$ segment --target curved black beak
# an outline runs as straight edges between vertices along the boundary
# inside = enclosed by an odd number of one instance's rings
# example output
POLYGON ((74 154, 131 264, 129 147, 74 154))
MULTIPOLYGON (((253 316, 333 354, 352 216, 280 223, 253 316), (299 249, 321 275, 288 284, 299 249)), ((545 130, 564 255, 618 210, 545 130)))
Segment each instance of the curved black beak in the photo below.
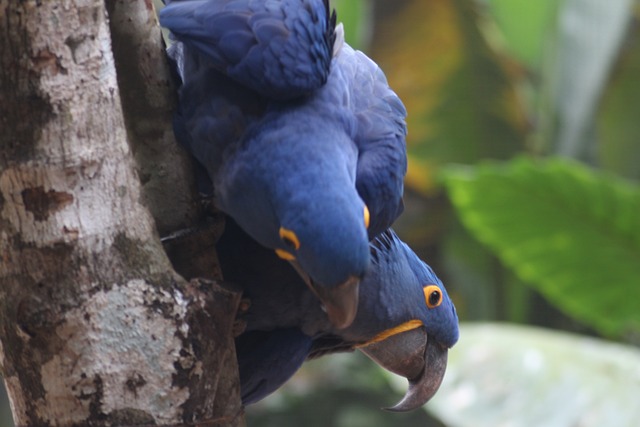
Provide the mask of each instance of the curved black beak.
POLYGON ((343 329, 349 327, 355 319, 357 313, 360 277, 351 277, 341 284, 333 287, 326 287, 315 284, 308 274, 302 269, 296 261, 289 261, 310 289, 320 300, 331 324, 337 329, 343 329))
POLYGON ((403 399, 394 406, 384 409, 395 412, 403 412, 412 410, 422 406, 435 394, 441 383, 445 373, 447 362, 448 349, 434 340, 428 340, 428 335, 422 326, 414 329, 391 336, 381 341, 358 348, 382 367, 389 371, 407 378, 409 382, 409 388, 403 399))

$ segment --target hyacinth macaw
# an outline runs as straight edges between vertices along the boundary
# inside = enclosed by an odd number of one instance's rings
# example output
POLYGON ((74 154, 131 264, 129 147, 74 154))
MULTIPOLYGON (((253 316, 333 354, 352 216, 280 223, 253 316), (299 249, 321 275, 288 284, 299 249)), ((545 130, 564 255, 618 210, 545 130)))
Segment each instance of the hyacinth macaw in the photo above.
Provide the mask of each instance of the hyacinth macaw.
POLYGON ((231 217, 256 240, 292 264, 312 291, 322 302, 330 320, 338 329, 349 326, 356 316, 359 284, 370 263, 369 240, 388 228, 402 211, 403 178, 406 172, 405 121, 406 111, 401 101, 389 87, 382 71, 372 60, 344 43, 341 27, 337 27, 326 0, 184 0, 171 2, 160 13, 161 24, 169 29, 177 41, 169 51, 182 82, 179 92, 179 109, 174 125, 176 136, 206 169, 214 184, 216 205, 231 217))
POLYGON ((363 278, 357 315, 350 327, 338 329, 327 320, 318 301, 308 289, 300 285, 301 278, 289 264, 278 259, 276 255, 250 238, 232 220, 228 220, 223 235, 217 245, 218 256, 225 279, 240 285, 251 304, 247 312, 241 316, 246 331, 236 339, 243 403, 248 404, 258 401, 274 391, 287 381, 307 359, 338 351, 360 350, 386 369, 409 379, 409 389, 403 400, 390 409, 396 411, 411 410, 424 404, 438 389, 446 368, 447 352, 458 340, 458 321, 455 308, 443 284, 430 267, 419 258, 391 229, 379 235, 370 243, 371 265, 363 278))

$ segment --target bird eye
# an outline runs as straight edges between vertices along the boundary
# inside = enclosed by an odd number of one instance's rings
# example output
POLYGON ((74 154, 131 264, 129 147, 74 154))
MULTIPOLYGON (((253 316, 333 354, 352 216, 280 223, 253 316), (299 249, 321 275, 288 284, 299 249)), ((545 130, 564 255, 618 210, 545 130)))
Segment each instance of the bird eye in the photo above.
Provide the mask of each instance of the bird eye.
POLYGON ((294 232, 283 227, 279 228, 279 235, 282 241, 291 249, 298 250, 300 246, 299 240, 297 236, 294 232))
POLYGON ((364 209, 364 220, 365 226, 368 230, 370 223, 370 213, 368 208, 365 204, 364 209))
POLYGON ((429 285, 424 288, 425 299, 427 304, 428 308, 436 308, 442 303, 443 299, 443 295, 441 290, 438 286, 434 285, 429 285))

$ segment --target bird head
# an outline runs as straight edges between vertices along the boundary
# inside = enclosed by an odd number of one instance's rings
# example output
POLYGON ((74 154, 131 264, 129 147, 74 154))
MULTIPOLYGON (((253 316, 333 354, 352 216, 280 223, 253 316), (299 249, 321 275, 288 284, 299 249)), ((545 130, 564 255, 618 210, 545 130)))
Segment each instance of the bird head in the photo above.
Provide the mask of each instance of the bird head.
POLYGON ((297 210, 290 215, 284 215, 278 234, 281 241, 275 252, 281 258, 290 262, 310 289, 320 300, 333 326, 339 329, 347 328, 353 321, 357 313, 359 284, 368 267, 370 257, 366 231, 368 224, 368 209, 355 193, 350 201, 338 194, 333 197, 335 202, 332 207, 324 208, 320 206, 297 210))
POLYGON ((344 336, 354 335, 349 340, 360 340, 359 349, 382 367, 409 380, 409 389, 405 396, 396 406, 387 409, 394 411, 408 411, 423 405, 433 396, 439 387, 446 369, 448 349, 457 342, 459 335, 457 314, 444 286, 431 268, 418 258, 416 254, 391 231, 386 231, 372 242, 372 270, 363 280, 363 288, 368 290, 361 295, 359 311, 360 315, 349 329, 345 331, 344 336), (362 336, 372 337, 362 342, 362 336), (352 331, 358 331, 356 336, 352 331))
MULTIPOLYGON (((282 385, 295 371, 302 361, 294 362, 290 355, 297 354, 302 345, 305 351, 309 351, 308 358, 315 358, 326 354, 359 349, 383 367, 409 380, 409 389, 404 399, 390 410, 405 411, 416 408, 427 402, 436 393, 445 372, 448 348, 454 345, 458 338, 457 315, 442 283, 430 268, 389 230, 372 241, 369 267, 363 278, 356 318, 349 327, 340 330, 331 324, 319 308, 317 300, 300 284, 300 277, 287 263, 279 261, 274 252, 250 239, 245 232, 230 219, 217 247, 225 278, 241 285, 252 302, 246 317, 248 330, 268 331, 273 332, 283 328, 298 328, 301 340, 289 340, 285 343, 287 358, 282 359, 285 368, 290 368, 286 377, 279 371, 269 368, 267 375, 246 364, 247 377, 268 375, 272 388, 282 385), (305 337, 312 338, 313 344, 310 350, 305 337)), ((275 351, 278 355, 283 354, 278 347, 275 351)), ((263 397, 273 389, 259 395, 263 397)), ((273 339, 283 332, 277 332, 273 339)))
POLYGON ((248 233, 263 245, 274 250, 279 257, 291 263, 311 290, 320 300, 332 324, 340 330, 351 324, 357 312, 359 283, 368 268, 370 257, 367 229, 370 221, 368 209, 358 193, 355 184, 355 175, 358 153, 354 143, 343 131, 327 125, 327 121, 312 114, 293 110, 265 117, 261 125, 251 129, 232 163, 237 170, 223 173, 234 180, 234 187, 225 194, 223 185, 216 185, 216 190, 226 206, 234 204, 239 208, 227 210, 248 233))

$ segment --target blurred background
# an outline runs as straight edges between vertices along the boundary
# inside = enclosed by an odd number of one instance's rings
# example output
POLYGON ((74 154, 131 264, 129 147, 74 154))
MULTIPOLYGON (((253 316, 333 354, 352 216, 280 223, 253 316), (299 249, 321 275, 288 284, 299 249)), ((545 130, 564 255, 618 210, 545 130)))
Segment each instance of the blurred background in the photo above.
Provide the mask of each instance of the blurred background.
MULTIPOLYGON (((406 181, 405 212, 394 228, 441 277, 459 312, 462 339, 449 353, 449 366, 440 392, 421 410, 399 415, 379 410, 398 402, 407 383, 383 371, 360 353, 337 355, 307 363, 283 389, 258 404, 246 408, 249 427, 286 426, 324 427, 443 426, 559 426, 637 426, 640 414, 640 186, 640 0, 332 0, 345 27, 347 41, 373 58, 382 68, 408 109, 409 172, 406 181)), ((0 405, 0 426, 11 426, 9 407, 0 405)))

